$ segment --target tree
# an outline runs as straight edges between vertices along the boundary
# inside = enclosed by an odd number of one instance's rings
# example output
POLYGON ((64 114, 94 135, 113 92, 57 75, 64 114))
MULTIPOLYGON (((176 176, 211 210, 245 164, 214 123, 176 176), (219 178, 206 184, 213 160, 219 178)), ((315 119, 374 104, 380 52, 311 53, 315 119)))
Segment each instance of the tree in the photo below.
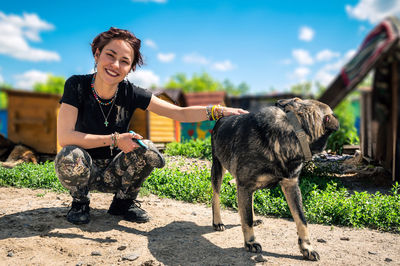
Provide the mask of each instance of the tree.
POLYGON ((239 95, 244 94, 248 92, 250 88, 249 87, 245 82, 240 83, 237 87, 229 80, 227 79, 225 79, 222 84, 224 92, 225 91, 231 95, 239 95))
POLYGON ((165 86, 167 88, 176 89, 180 88, 184 92, 197 92, 212 91, 216 91, 221 90, 221 84, 217 81, 214 80, 211 76, 204 72, 201 74, 194 74, 191 79, 188 79, 184 73, 179 73, 171 77, 165 86))
POLYGON ((205 72, 201 74, 193 74, 192 78, 188 79, 184 73, 179 73, 171 77, 169 81, 164 85, 165 88, 174 89, 180 89, 184 92, 206 92, 221 91, 225 91, 229 94, 233 95, 237 95, 245 93, 249 91, 249 86, 243 82, 236 86, 230 81, 226 79, 221 83, 213 78, 205 72))
POLYGON ((308 81, 309 82, 305 82, 297 84, 291 86, 290 91, 295 94, 304 95, 310 95, 311 93, 312 83, 308 81))
MULTIPOLYGON (((7 95, 4 91, 0 90, 0 109, 6 109, 8 106, 8 102, 7 95)), ((0 88, 3 89, 12 89, 12 86, 8 84, 4 83, 0 83, 0 88)))
POLYGON ((62 94, 63 92, 65 82, 65 78, 61 76, 56 76, 50 75, 45 83, 38 82, 34 84, 33 89, 37 92, 51 93, 54 94, 62 94))

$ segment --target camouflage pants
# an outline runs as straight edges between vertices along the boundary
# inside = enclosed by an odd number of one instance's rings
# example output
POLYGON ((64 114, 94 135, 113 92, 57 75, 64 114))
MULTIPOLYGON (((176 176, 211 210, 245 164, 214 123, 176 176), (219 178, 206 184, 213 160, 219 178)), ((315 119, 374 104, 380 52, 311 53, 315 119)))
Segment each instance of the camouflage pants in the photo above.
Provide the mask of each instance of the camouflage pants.
POLYGON ((94 190, 111 193, 115 193, 117 198, 124 199, 135 199, 139 192, 141 185, 150 174, 154 167, 160 168, 164 166, 164 159, 152 142, 145 141, 149 149, 139 148, 126 154, 122 152, 112 159, 92 159, 87 151, 77 146, 66 146, 58 153, 55 159, 55 169, 58 177, 62 185, 69 190, 74 201, 79 202, 86 202, 90 201, 89 191, 94 190))

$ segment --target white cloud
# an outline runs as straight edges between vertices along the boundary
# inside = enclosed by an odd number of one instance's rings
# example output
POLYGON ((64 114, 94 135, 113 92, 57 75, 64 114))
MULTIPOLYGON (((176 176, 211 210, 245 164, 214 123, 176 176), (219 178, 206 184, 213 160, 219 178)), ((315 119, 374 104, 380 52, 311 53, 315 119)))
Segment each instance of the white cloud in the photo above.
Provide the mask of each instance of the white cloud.
POLYGON ((311 65, 314 63, 313 59, 310 55, 308 51, 301 49, 296 49, 292 51, 292 54, 293 56, 300 65, 311 65))
POLYGON ((155 86, 159 86, 160 81, 160 77, 158 76, 150 70, 142 70, 140 69, 133 72, 131 72, 128 76, 128 80, 135 84, 135 85, 139 86, 143 88, 150 88, 154 85, 155 86))
POLYGON ((60 57, 58 53, 30 47, 27 41, 28 40, 35 42, 41 41, 39 34, 41 31, 48 30, 52 30, 54 26, 42 20, 35 14, 24 13, 22 17, 15 15, 7 15, 0 11, 0 54, 4 54, 21 60, 34 61, 59 61, 60 57))
POLYGON ((134 2, 139 2, 148 3, 152 2, 159 3, 165 3, 168 1, 166 0, 131 0, 134 2))
POLYGON ((156 43, 152 40, 150 39, 146 39, 144 42, 146 46, 150 47, 154 49, 157 49, 158 48, 156 43))
POLYGON ((42 72, 37 70, 31 70, 21 74, 15 75, 14 78, 16 80, 15 87, 18 89, 33 90, 33 85, 37 82, 46 82, 48 78, 49 74, 49 73, 42 72))
POLYGON ((0 84, 3 83, 4 83, 4 79, 2 75, 0 73, 0 84))
POLYGON ((400 15, 400 1, 396 0, 360 0, 358 4, 355 6, 346 5, 345 9, 349 16, 355 18, 359 20, 368 20, 372 25, 380 21, 386 17, 392 15, 400 15))
POLYGON ((307 42, 312 41, 313 38, 315 34, 314 30, 312 28, 305 26, 304 26, 300 28, 299 33, 299 39, 307 42))
POLYGON ((218 62, 214 62, 212 65, 212 69, 219 71, 228 71, 233 69, 236 67, 229 61, 231 60, 224 60, 226 61, 218 62))
POLYGON ((316 74, 314 79, 320 83, 324 86, 328 86, 333 80, 338 73, 336 73, 336 75, 331 72, 328 71, 324 69, 320 69, 316 74))
POLYGON ((192 53, 192 54, 185 55, 183 58, 183 61, 186 63, 191 63, 196 64, 205 65, 209 64, 209 60, 202 56, 196 53, 192 53))
POLYGON ((356 51, 354 50, 348 50, 350 51, 346 52, 344 56, 335 62, 324 65, 320 70, 318 70, 315 76, 315 80, 319 82, 323 85, 326 86, 330 84, 333 80, 339 73, 339 72, 348 61, 355 55, 356 51))
POLYGON ((316 60, 319 61, 328 61, 332 59, 340 56, 340 53, 336 52, 334 52, 328 49, 325 49, 321 51, 316 55, 316 60))
POLYGON ((173 53, 158 53, 157 56, 158 60, 165 63, 173 61, 175 57, 175 54, 173 53))
POLYGON ((306 67, 299 67, 297 68, 296 68, 293 74, 293 76, 296 80, 297 79, 302 82, 303 81, 305 81, 307 77, 310 73, 310 69, 306 67))

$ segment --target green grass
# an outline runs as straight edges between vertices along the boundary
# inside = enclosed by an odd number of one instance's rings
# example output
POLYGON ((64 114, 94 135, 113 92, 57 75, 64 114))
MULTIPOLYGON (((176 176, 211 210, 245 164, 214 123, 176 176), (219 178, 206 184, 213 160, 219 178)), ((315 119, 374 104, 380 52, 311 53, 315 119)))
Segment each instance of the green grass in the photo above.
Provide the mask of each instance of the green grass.
POLYGON ((170 155, 179 155, 187 157, 205 159, 212 160, 211 151, 211 138, 209 137, 205 139, 192 139, 188 141, 182 143, 176 142, 168 143, 166 147, 165 154, 170 155))
MULTIPOLYGON (((330 225, 340 225, 360 228, 367 227, 387 231, 400 232, 400 187, 397 183, 387 196, 380 193, 370 194, 366 192, 351 193, 342 185, 340 181, 331 176, 331 170, 319 168, 311 164, 303 169, 300 187, 303 197, 303 203, 306 217, 309 222, 330 225)), ((211 204, 212 192, 209 169, 197 167, 187 172, 181 171, 177 168, 173 169, 155 169, 143 185, 142 191, 146 194, 151 193, 161 196, 189 202, 194 202, 211 204)), ((54 163, 48 162, 40 165, 28 164, 23 164, 12 169, 0 168, 0 186, 8 186, 50 189, 56 191, 66 191, 57 179, 54 169, 54 163)), ((270 189, 259 190, 254 195, 254 208, 257 213, 269 216, 292 218, 289 209, 280 187, 278 186, 270 189)), ((221 203, 223 207, 229 207, 237 209, 236 188, 228 183, 232 178, 231 174, 226 174, 221 189, 221 203)))
POLYGON ((39 164, 25 163, 17 166, 11 169, 0 167, 0 186, 6 186, 23 187, 37 189, 50 189, 58 192, 63 191, 67 191, 61 184, 58 179, 55 172, 53 162, 45 162, 47 163, 39 164))

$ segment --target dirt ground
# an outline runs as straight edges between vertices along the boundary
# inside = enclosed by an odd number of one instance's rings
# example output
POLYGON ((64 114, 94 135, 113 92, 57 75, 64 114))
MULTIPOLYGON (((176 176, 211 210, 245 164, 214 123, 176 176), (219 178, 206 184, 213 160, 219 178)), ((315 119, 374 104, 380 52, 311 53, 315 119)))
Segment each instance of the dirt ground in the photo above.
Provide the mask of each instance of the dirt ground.
MULTIPOLYGON (((313 247, 319 252, 321 258, 319 262, 304 261, 298 249, 295 223, 291 220, 257 216, 256 219, 261 219, 263 223, 255 227, 256 240, 263 246, 263 252, 259 255, 246 252, 243 247, 243 237, 238 213, 230 210, 222 210, 222 217, 227 229, 223 232, 215 232, 211 225, 211 207, 201 204, 191 204, 168 199, 161 199, 154 195, 141 197, 143 208, 153 217, 149 223, 141 224, 131 223, 106 213, 112 198, 112 194, 92 193, 91 204, 91 223, 77 226, 66 221, 65 217, 71 203, 71 197, 66 193, 55 193, 49 191, 0 187, 0 265, 180 265, 351 265, 400 265, 400 235, 371 230, 309 224, 313 247)), ((210 167, 209 162, 168 157, 167 167, 178 167, 184 170, 199 166, 210 167)))

